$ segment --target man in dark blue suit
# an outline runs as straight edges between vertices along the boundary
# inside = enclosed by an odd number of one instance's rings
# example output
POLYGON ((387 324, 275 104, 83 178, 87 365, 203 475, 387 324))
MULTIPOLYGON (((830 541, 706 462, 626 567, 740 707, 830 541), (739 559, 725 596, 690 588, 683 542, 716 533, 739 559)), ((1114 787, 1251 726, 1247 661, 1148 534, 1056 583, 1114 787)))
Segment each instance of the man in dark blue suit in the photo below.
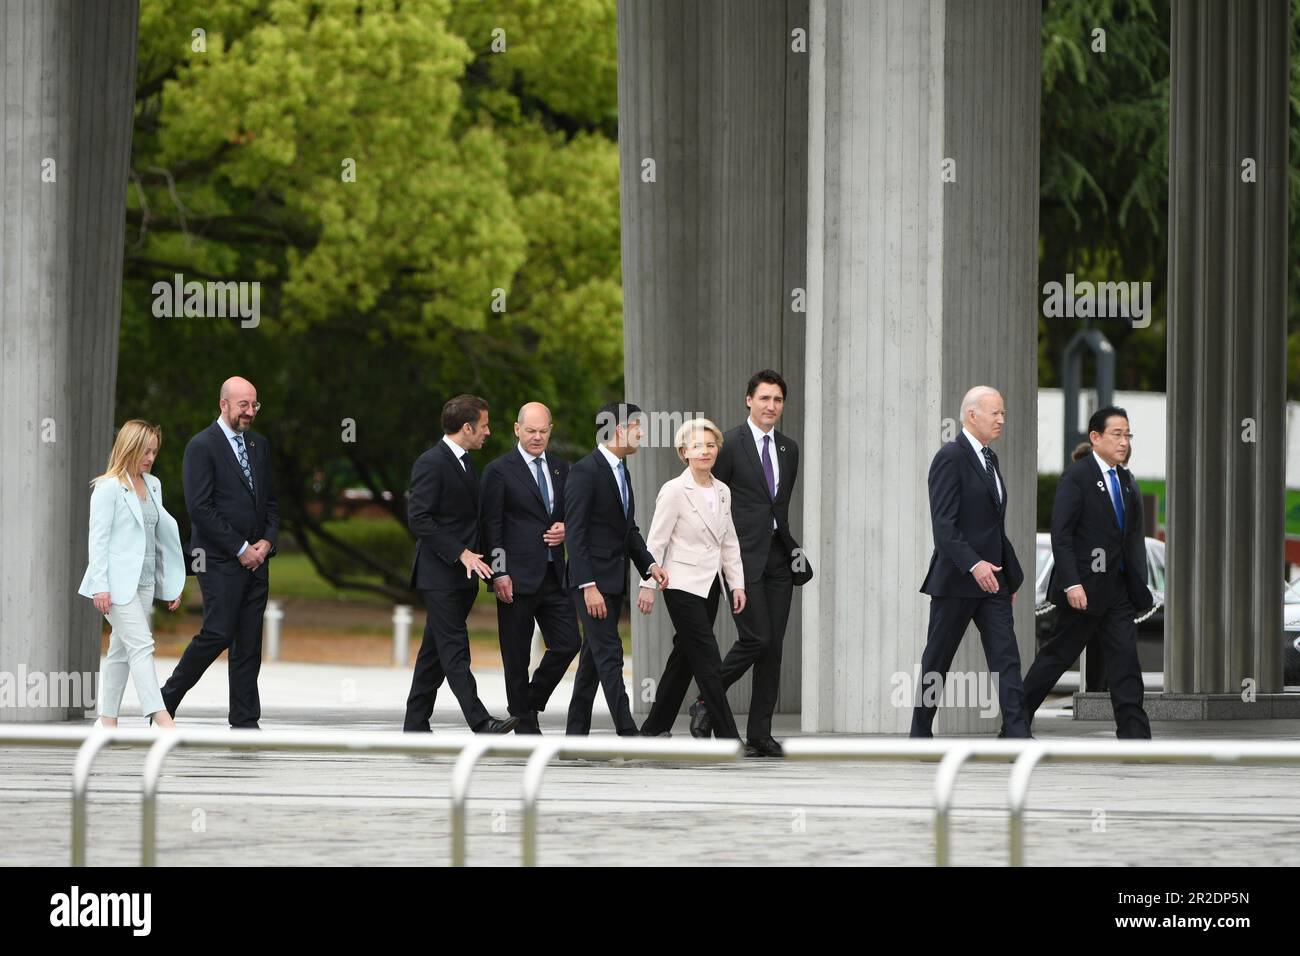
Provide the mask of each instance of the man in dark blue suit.
POLYGON ((565 488, 570 464, 546 452, 553 425, 549 408, 534 401, 521 407, 514 429, 519 444, 486 466, 482 476, 480 511, 484 551, 492 570, 492 586, 497 598, 498 629, 509 711, 520 720, 516 734, 541 733, 538 717, 581 646, 574 605, 567 587, 565 553, 565 488), (547 649, 530 682, 528 668, 535 624, 540 630, 547 649))
POLYGON ((1002 434, 1006 413, 1001 395, 991 387, 979 386, 968 391, 961 406, 962 432, 936 452, 929 471, 928 486, 935 548, 921 592, 931 596, 929 628, 911 727, 911 737, 931 737, 937 698, 965 631, 972 620, 979 630, 990 674, 996 674, 1004 737, 1030 737, 1012 614, 1012 597, 1025 578, 1005 529, 1007 490, 990 444, 1002 434))
POLYGON ((1093 450, 1073 463, 1061 476, 1053 506, 1051 529, 1054 565, 1047 592, 1059 615, 1055 634, 1039 653, 1024 680, 1029 721, 1058 680, 1094 636, 1100 639, 1118 738, 1150 739, 1150 724, 1143 706, 1144 687, 1136 646, 1136 616, 1154 606, 1147 584, 1146 550, 1141 498, 1124 463, 1131 438, 1126 410, 1112 406, 1098 409, 1089 420, 1089 437, 1093 450))
POLYGON ((628 588, 628 560, 633 560, 642 578, 653 576, 661 589, 667 586, 668 576, 647 549, 635 521, 635 500, 624 460, 636 451, 642 437, 641 409, 631 403, 609 403, 596 416, 597 449, 571 467, 565 491, 566 535, 573 598, 584 636, 567 723, 567 734, 588 735, 597 684, 602 688, 618 735, 635 736, 639 731, 632 717, 623 678, 624 656, 617 623, 628 588))
POLYGON ((221 385, 218 420, 189 440, 183 456, 183 484, 191 524, 190 561, 203 597, 203 629, 191 641, 162 690, 164 706, 174 716, 184 696, 222 652, 228 650, 229 720, 231 727, 257 728, 260 717, 260 699, 257 684, 261 660, 262 626, 269 585, 268 559, 274 555, 279 522, 267 441, 250 427, 260 408, 255 387, 244 378, 232 377, 221 385))
POLYGON ((410 732, 429 732, 437 690, 445 678, 460 705, 468 726, 477 733, 505 733, 514 729, 518 718, 499 719, 489 714, 479 698, 471 670, 467 620, 478 593, 478 579, 491 577, 479 548, 479 482, 469 452, 480 449, 490 433, 487 402, 474 395, 459 395, 445 403, 441 417, 443 438, 419 457, 412 467, 407 514, 408 525, 418 541, 409 585, 421 592, 427 609, 426 627, 413 672, 403 729, 410 732))

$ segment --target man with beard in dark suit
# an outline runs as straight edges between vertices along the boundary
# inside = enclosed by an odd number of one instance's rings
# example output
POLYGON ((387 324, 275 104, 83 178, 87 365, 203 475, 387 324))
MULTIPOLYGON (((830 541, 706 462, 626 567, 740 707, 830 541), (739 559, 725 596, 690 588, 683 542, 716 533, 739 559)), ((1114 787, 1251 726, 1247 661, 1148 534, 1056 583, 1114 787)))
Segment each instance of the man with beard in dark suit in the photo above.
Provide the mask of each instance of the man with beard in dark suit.
POLYGON ((260 717, 260 697, 257 684, 261 660, 263 619, 269 590, 269 558, 274 556, 279 522, 267 441, 250 428, 261 407, 254 385, 246 379, 232 376, 221 385, 218 420, 189 440, 183 459, 184 492, 191 521, 191 557, 203 598, 203 622, 201 632, 193 638, 161 692, 166 710, 174 717, 183 698, 222 651, 228 651, 229 721, 231 727, 258 729, 260 717))
POLYGON ((1054 637, 1042 648, 1025 678, 1026 703, 1030 720, 1060 677, 1094 636, 1100 639, 1118 738, 1150 739, 1149 720, 1143 706, 1144 688, 1137 650, 1135 617, 1153 606, 1153 598, 1147 586, 1147 567, 1141 497, 1124 465, 1131 437, 1127 412, 1111 405, 1096 411, 1088 421, 1092 451, 1073 463, 1061 476, 1053 506, 1051 529, 1054 565, 1047 592, 1059 615, 1054 637))

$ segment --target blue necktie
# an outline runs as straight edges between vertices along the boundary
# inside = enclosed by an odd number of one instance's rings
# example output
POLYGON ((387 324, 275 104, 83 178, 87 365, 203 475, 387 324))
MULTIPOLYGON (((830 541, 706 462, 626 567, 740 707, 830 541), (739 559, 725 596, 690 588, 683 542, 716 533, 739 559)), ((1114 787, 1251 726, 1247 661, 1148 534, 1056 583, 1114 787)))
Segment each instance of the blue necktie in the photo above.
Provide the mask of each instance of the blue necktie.
POLYGON ((246 451, 242 434, 236 434, 234 437, 239 462, 248 483, 250 490, 254 488, 250 466, 246 451))
POLYGON ((1112 468, 1108 470, 1112 502, 1117 518, 1119 527, 1122 533, 1124 530, 1124 507, 1115 469, 1112 468))
POLYGON ((626 476, 625 463, 620 461, 618 468, 621 489, 622 501, 622 505, 625 517, 627 516, 629 507, 629 496, 626 476))
MULTIPOLYGON (((542 463, 540 458, 535 458, 533 462, 536 473, 536 478, 547 515, 551 514, 552 507, 542 463)), ((547 561, 553 561, 553 553, 548 545, 547 552, 547 561)))

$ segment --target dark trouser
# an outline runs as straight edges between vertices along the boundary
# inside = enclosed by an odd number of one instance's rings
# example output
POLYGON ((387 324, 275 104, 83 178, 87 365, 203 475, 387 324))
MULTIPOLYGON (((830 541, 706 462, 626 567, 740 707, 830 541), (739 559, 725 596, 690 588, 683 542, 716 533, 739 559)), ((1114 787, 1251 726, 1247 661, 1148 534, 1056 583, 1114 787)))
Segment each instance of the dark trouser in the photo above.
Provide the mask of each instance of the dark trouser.
POLYGON ((1089 615, 1075 610, 1067 605, 1060 607, 1056 633, 1038 654, 1025 679, 1026 704, 1030 721, 1065 670, 1077 660, 1080 653, 1094 635, 1100 639, 1115 719, 1117 738, 1151 739, 1149 720, 1143 706, 1144 688, 1136 645, 1135 611, 1128 597, 1123 597, 1100 615, 1089 615))
POLYGON ((1105 676, 1105 667, 1104 654, 1100 638, 1094 634, 1086 646, 1086 675, 1085 680, 1086 690, 1090 692, 1105 691, 1109 689, 1105 676))
MULTIPOLYGON (((772 717, 777 706, 783 642, 793 597, 793 583, 790 552, 773 536, 762 577, 756 582, 745 581, 746 608, 733 618, 739 635, 722 664, 721 678, 724 690, 736 683, 752 665, 753 669, 752 693, 745 735, 751 740, 765 740, 772 737, 772 717)), ((710 596, 709 621, 714 620, 721 589, 716 587, 710 596)), ((711 720, 714 711, 706 699, 711 720)))
POLYGON ((968 626, 973 621, 979 631, 989 672, 998 675, 998 693, 1003 731, 1007 737, 1024 738, 1029 736, 1029 722, 1020 669, 1020 658, 1014 632, 1011 596, 1000 576, 1001 591, 982 598, 948 597, 932 597, 926 646, 922 656, 920 681, 911 726, 910 737, 930 737, 936 709, 934 704, 925 702, 931 694, 938 696, 957 650, 968 626), (933 690, 923 694, 932 685, 933 690))
POLYGON ((466 621, 477 594, 477 587, 471 588, 422 591, 427 613, 425 630, 414 668, 412 683, 407 702, 404 726, 405 731, 428 732, 438 689, 445 678, 458 701, 470 730, 475 729, 490 716, 478 697, 476 683, 470 669, 470 655, 466 621))
POLYGON ((604 594, 607 616, 600 620, 592 618, 587 611, 583 592, 580 588, 572 593, 584 637, 567 720, 567 733, 573 735, 588 735, 590 728, 592 711, 597 685, 602 688, 618 735, 635 736, 639 731, 632 717, 623 677, 624 658, 622 645, 618 630, 618 621, 624 599, 624 593, 604 594))
POLYGON ((203 621, 200 633, 192 639, 162 691, 165 708, 174 715, 186 694, 221 653, 228 650, 229 722, 232 727, 256 726, 260 718, 260 699, 257 684, 261 661, 263 617, 268 596, 269 571, 250 572, 241 566, 235 574, 212 569, 196 575, 203 599, 203 621))
POLYGON ((537 591, 531 594, 514 593, 512 603, 497 601, 499 635, 509 712, 523 721, 536 725, 538 711, 544 710, 547 702, 575 656, 579 653, 581 642, 571 595, 561 584, 553 562, 548 562, 548 568, 537 591), (540 627, 546 651, 530 682, 528 670, 535 622, 540 627))
POLYGON ((688 592, 671 588, 664 591, 663 596, 675 629, 673 646, 656 689, 654 703, 642 727, 642 734, 657 734, 671 729, 693 676, 705 702, 715 737, 737 739, 739 735, 721 680, 721 659, 712 625, 720 586, 715 578, 709 600, 688 592))

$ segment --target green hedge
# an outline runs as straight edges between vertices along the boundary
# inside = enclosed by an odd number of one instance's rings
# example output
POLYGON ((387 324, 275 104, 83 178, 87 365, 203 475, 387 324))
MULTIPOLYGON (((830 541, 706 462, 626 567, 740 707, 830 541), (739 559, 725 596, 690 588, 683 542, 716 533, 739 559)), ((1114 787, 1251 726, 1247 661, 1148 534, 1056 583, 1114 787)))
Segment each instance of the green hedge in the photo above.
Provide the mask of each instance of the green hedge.
MULTIPOLYGON (((402 575, 408 573, 414 556, 415 542, 405 527, 390 519, 341 519, 323 522, 323 526, 327 532, 375 559, 402 575)), ((322 564, 331 574, 338 576, 372 575, 374 571, 328 543, 318 539, 314 544, 322 564)))

